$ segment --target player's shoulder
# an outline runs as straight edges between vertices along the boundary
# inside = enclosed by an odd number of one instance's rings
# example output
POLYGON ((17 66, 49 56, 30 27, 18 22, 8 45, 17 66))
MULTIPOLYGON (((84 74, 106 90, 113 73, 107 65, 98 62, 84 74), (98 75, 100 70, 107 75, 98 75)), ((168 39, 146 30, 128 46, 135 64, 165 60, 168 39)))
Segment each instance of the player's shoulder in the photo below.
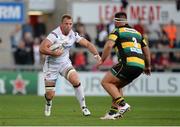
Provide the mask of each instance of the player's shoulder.
POLYGON ((76 38, 80 37, 79 33, 72 30, 71 29, 70 34, 71 36, 75 38, 76 38))
POLYGON ((55 36, 57 39, 60 34, 61 34, 60 29, 58 26, 57 28, 53 29, 50 33, 50 34, 55 36))
POLYGON ((130 32, 137 32, 137 30, 133 28, 133 27, 128 24, 127 23, 124 27, 124 29, 130 32))
POLYGON ((110 35, 114 35, 112 34, 118 35, 119 33, 119 28, 115 28, 111 31, 110 35))
POLYGON ((121 28, 123 30, 120 30, 121 32, 134 33, 141 35, 140 32, 139 32, 135 29, 129 25, 127 24, 121 28))
POLYGON ((71 35, 75 36, 79 35, 78 34, 76 31, 72 30, 70 32, 71 35))

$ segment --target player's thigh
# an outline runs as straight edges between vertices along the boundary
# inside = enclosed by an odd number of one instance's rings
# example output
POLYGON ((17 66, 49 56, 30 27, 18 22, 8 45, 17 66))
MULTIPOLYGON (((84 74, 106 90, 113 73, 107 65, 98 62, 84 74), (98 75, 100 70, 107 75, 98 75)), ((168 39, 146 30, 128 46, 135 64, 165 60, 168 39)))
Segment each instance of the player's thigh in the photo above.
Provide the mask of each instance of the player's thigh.
POLYGON ((74 86, 80 85, 79 84, 80 82, 79 77, 77 71, 72 67, 74 66, 70 66, 68 67, 61 72, 61 75, 65 78, 74 86))
POLYGON ((58 67, 48 64, 47 66, 45 63, 43 70, 45 85, 46 92, 49 91, 55 91, 55 87, 56 81, 58 77, 59 73, 58 71, 58 67))
POLYGON ((58 77, 59 73, 59 67, 60 69, 59 64, 51 64, 48 62, 46 62, 43 67, 43 71, 44 79, 47 81, 56 81, 58 77))
POLYGON ((116 65, 111 68, 111 70, 112 74, 118 78, 119 79, 119 83, 118 87, 119 89, 122 88, 127 85, 140 75, 142 73, 143 69, 139 68, 140 67, 128 66, 124 65, 120 63, 116 65))
POLYGON ((109 71, 108 71, 103 78, 101 82, 102 84, 111 83, 116 85, 117 84, 121 81, 116 77, 109 71))
POLYGON ((79 77, 77 72, 72 65, 71 61, 68 59, 67 60, 63 62, 63 66, 64 68, 60 70, 60 74, 65 78, 74 86, 75 86, 79 85, 80 81, 79 82, 79 77))
POLYGON ((111 78, 112 81, 111 82, 115 84, 119 89, 128 84, 127 78, 124 76, 124 72, 126 71, 124 66, 120 63, 119 63, 115 65, 114 65, 109 72, 110 74, 105 77, 108 78, 108 77, 111 78))

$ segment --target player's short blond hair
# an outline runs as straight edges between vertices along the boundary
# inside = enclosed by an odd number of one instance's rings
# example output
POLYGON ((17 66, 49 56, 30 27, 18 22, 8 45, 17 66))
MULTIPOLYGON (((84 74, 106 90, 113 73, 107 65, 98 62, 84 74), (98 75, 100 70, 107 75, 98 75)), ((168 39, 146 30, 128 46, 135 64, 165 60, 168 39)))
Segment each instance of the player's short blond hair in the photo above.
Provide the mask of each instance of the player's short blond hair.
POLYGON ((63 22, 65 18, 70 19, 72 19, 72 16, 68 14, 64 14, 61 18, 61 22, 63 22))

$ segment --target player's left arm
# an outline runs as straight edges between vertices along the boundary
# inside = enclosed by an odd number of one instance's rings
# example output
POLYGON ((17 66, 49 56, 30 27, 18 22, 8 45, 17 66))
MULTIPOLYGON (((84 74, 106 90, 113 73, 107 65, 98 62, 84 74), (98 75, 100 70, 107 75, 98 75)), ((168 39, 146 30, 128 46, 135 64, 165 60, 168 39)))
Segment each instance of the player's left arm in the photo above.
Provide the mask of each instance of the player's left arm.
POLYGON ((151 73, 151 60, 150 51, 147 43, 145 39, 143 37, 141 44, 142 49, 145 59, 145 67, 144 72, 146 75, 150 75, 151 73))
POLYGON ((96 47, 93 45, 95 44, 93 44, 86 39, 84 38, 82 38, 79 42, 80 45, 86 48, 93 54, 95 59, 98 61, 102 60, 101 59, 100 55, 99 57, 99 52, 98 52, 96 47))

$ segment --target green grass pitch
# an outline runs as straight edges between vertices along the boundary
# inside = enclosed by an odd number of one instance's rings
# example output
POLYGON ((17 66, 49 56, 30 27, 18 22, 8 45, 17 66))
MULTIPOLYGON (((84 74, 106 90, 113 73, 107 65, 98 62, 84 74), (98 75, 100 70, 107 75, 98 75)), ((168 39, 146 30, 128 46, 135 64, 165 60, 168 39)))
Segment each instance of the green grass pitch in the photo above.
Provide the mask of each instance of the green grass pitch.
POLYGON ((107 110, 109 109, 111 100, 110 97, 86 97, 86 102, 87 100, 88 107, 91 111, 92 115, 88 117, 84 117, 81 112, 79 105, 75 98, 76 97, 65 97, 63 96, 55 97, 53 103, 52 115, 49 117, 44 117, 44 99, 43 97, 27 95, 27 96, 0 95, 0 126, 129 126, 133 125, 138 126, 180 126, 180 97, 126 97, 126 101, 131 105, 132 109, 131 111, 126 113, 122 119, 114 120, 100 120, 99 118, 104 115, 107 110))

